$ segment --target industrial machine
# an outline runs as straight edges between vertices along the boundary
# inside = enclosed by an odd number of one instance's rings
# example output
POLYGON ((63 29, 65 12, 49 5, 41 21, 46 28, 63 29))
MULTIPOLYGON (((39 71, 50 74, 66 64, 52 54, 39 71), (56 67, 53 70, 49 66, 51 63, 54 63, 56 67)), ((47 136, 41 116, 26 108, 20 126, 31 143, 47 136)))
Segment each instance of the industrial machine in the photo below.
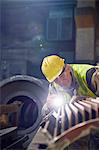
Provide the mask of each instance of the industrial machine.
POLYGON ((36 149, 37 150, 41 149, 56 150, 98 150, 99 146, 99 98, 94 99, 92 98, 86 98, 86 99, 75 101, 72 103, 70 103, 60 106, 57 110, 50 113, 44 118, 39 129, 37 133, 33 139, 29 147, 28 146, 28 150, 32 150, 36 149))
MULTIPOLYGON (((88 98, 78 99, 78 101, 74 101, 71 103, 62 103, 58 106, 54 106, 46 116, 42 117, 42 109, 46 101, 48 93, 48 82, 36 78, 28 76, 18 75, 5 80, 0 83, 0 110, 1 108, 0 114, 3 114, 2 120, 7 120, 8 122, 2 129, 1 127, 0 133, 1 149, 8 149, 35 150, 98 150, 99 146, 99 98, 94 99, 92 98, 88 98)), ((58 102, 57 100, 57 104, 59 104, 58 102)))
MULTIPOLYGON (((11 127, 17 127, 17 135, 15 135, 15 136, 23 138, 25 136, 29 137, 24 139, 26 139, 23 143, 23 139, 22 142, 21 149, 24 148, 26 149, 28 145, 34 136, 38 129, 42 118, 41 112, 43 106, 46 101, 47 96, 48 92, 48 86, 47 82, 44 81, 30 76, 22 75, 17 75, 4 80, 0 82, 0 103, 2 111, 2 116, 3 120, 7 117, 9 118, 8 123, 5 128, 4 128, 0 130, 0 136, 1 140, 4 139, 4 134, 1 133, 5 132, 5 140, 6 138, 6 131, 10 136, 10 131, 12 131, 11 127), (17 111, 17 115, 15 114, 17 111), (19 106, 19 107, 17 106, 18 104, 19 106), (6 130, 7 131, 3 130, 6 129, 6 130), (14 118, 16 117, 17 119, 14 118), (7 130, 8 127, 8 132, 7 130)), ((10 146, 2 143, 3 145, 2 148, 5 148, 10 146)), ((18 144, 15 144, 16 148, 19 149, 18 144)), ((14 138, 14 142, 18 140, 20 139, 18 138, 16 138, 16 140, 14 138)), ((12 148, 11 146, 10 149, 12 148)))

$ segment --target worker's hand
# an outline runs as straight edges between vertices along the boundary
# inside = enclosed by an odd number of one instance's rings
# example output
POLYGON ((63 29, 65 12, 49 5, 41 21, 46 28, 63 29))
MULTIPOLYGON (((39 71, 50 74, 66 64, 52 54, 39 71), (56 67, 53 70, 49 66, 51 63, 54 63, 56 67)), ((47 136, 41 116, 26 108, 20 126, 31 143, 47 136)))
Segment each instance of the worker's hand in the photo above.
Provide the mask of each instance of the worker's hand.
POLYGON ((54 105, 53 104, 54 100, 58 97, 57 96, 56 94, 50 94, 52 95, 48 95, 47 100, 47 106, 49 109, 53 109, 54 105))
POLYGON ((42 111, 42 115, 43 117, 47 115, 48 114, 53 111, 54 107, 53 102, 54 104, 54 101, 57 97, 57 95, 53 94, 49 95, 48 95, 46 103, 43 107, 42 111))
POLYGON ((70 103, 79 102, 77 101, 85 100, 85 99, 90 97, 85 96, 73 96, 71 99, 70 103))

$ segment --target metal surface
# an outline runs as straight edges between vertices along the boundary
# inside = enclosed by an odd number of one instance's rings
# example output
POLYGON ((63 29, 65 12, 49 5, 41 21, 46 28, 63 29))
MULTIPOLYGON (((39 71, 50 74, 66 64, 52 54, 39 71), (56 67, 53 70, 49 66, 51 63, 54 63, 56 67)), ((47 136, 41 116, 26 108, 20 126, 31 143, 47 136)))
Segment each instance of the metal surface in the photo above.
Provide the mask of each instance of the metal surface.
MULTIPOLYGON (((54 114, 50 116, 49 117, 45 123, 43 122, 42 126, 39 130, 37 134, 38 135, 34 137, 33 141, 30 145, 29 149, 33 150, 33 148, 35 144, 38 148, 42 143, 42 145, 46 144, 46 149, 57 150, 63 150, 73 143, 82 138, 89 135, 90 133, 94 131, 99 133, 99 98, 95 99, 89 98, 81 101, 80 100, 71 104, 67 104, 59 108, 57 112, 57 115, 54 115, 54 114), (46 138, 46 141, 40 140, 39 136, 40 134, 42 135, 41 138, 46 138), (37 145, 38 142, 38 147, 37 145), (39 139, 39 141, 37 140, 39 139), (56 116, 58 117, 55 117, 56 116), (33 144, 34 142, 34 145, 33 144)), ((72 150, 71 148, 70 150, 72 150)), ((77 150, 77 147, 76 148, 77 150)))
MULTIPOLYGON (((28 134, 29 138, 29 140, 34 136, 40 124, 41 118, 41 111, 43 106, 46 101, 47 96, 48 92, 48 87, 47 83, 36 78, 24 75, 17 75, 2 81, 1 83, 0 81, 0 104, 13 104, 17 102, 21 102, 21 106, 18 112, 18 133, 19 135, 23 135, 28 134)), ((14 116, 13 113, 10 113, 10 118, 12 126, 13 126, 13 120, 12 122, 14 116)))

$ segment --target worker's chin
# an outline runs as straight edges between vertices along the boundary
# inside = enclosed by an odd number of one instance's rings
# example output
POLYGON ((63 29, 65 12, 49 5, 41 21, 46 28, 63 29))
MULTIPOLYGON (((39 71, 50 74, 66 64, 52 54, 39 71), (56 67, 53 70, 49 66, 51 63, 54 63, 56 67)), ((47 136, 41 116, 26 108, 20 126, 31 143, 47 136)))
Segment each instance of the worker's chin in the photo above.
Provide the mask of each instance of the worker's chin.
POLYGON ((67 89, 71 87, 68 85, 64 85, 66 84, 62 85, 61 85, 63 89, 66 89, 67 87, 67 89))
POLYGON ((66 83, 67 84, 63 83, 62 87, 65 88, 70 88, 71 84, 69 82, 68 84, 66 83))

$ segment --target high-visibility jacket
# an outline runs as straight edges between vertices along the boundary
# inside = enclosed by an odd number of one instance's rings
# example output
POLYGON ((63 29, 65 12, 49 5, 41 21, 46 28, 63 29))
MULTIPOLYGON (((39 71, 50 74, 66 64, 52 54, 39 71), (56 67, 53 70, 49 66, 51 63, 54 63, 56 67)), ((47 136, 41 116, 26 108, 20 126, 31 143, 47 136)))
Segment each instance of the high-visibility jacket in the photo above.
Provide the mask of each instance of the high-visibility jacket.
POLYGON ((99 68, 99 66, 88 65, 84 64, 70 64, 70 65, 72 69, 72 74, 76 80, 78 85, 74 85, 76 86, 72 88, 71 86, 71 88, 67 90, 68 89, 63 89, 63 88, 54 82, 51 84, 50 89, 50 93, 54 93, 53 92, 55 93, 55 91, 63 93, 63 94, 66 98, 68 96, 67 93, 68 93, 72 96, 74 95, 74 91, 76 88, 77 94, 77 95, 82 96, 86 96, 93 97, 95 98, 96 96, 94 92, 92 92, 92 91, 88 86, 87 80, 86 77, 87 71, 91 69, 92 68, 99 68))
POLYGON ((87 75, 87 71, 92 68, 99 68, 99 66, 88 65, 80 64, 72 64, 71 66, 73 70, 74 74, 74 75, 76 78, 78 82, 79 86, 77 90, 78 95, 90 96, 91 97, 96 97, 95 93, 92 92, 88 86, 86 75, 87 75))

